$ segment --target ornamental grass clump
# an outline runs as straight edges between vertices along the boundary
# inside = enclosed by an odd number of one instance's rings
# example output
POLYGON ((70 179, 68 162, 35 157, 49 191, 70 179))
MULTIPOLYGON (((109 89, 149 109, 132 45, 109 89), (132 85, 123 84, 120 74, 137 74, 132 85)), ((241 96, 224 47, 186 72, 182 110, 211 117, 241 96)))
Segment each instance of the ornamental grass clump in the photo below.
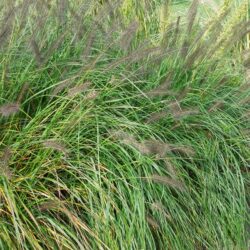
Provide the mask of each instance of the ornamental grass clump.
POLYGON ((190 7, 175 5, 174 1, 138 1, 132 0, 106 1, 65 0, 64 1, 2 1, 0 11, 0 127, 0 249, 199 249, 249 249, 249 243, 249 81, 248 73, 249 69, 246 34, 250 31, 244 12, 245 4, 237 9, 232 1, 225 1, 209 18, 201 10, 199 0, 190 1, 190 7), (182 6, 186 11, 174 11, 182 6))

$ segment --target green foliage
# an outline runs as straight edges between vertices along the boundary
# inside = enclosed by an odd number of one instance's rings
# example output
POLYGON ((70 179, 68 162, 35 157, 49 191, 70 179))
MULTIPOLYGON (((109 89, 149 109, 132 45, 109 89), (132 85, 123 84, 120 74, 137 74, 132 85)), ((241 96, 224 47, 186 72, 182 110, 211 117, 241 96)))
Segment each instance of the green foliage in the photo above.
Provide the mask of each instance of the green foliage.
POLYGON ((158 15, 163 2, 155 1, 76 1, 7 1, 1 10, 0 57, 0 161, 0 249, 194 249, 248 249, 249 239, 249 100, 249 53, 242 58, 238 45, 249 31, 249 23, 239 16, 229 5, 220 10, 217 17, 212 16, 207 22, 200 21, 198 1, 194 1, 186 11, 187 15, 177 19, 171 14, 163 30, 158 15))

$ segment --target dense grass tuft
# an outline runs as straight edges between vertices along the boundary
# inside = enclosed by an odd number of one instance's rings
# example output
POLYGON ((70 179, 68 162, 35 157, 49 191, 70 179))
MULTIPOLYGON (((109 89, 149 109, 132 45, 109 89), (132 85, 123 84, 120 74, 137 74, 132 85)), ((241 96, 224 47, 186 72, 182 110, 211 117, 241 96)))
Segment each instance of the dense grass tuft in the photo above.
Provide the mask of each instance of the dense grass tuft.
POLYGON ((218 12, 205 22, 202 17, 198 0, 194 0, 186 10, 186 15, 177 16, 171 12, 172 8, 171 2, 126 0, 110 1, 3 1, 1 10, 0 51, 0 89, 0 249, 221 249, 249 249, 249 243, 249 129, 249 56, 248 45, 249 21, 245 19, 247 11, 244 1, 237 10, 232 1, 226 1, 220 7, 217 3, 211 7, 218 12))

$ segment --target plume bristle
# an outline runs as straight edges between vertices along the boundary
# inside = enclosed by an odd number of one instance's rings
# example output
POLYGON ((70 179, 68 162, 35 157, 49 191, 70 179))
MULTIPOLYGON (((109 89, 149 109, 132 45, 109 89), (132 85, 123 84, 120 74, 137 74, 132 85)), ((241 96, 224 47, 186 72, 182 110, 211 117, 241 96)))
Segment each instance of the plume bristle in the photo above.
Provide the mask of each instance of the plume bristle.
POLYGON ((67 33, 67 31, 66 31, 60 35, 51 45, 46 53, 44 60, 43 58, 44 63, 47 63, 49 59, 52 55, 55 50, 57 50, 64 40, 67 33))
POLYGON ((92 28, 87 39, 86 44, 82 57, 85 61, 90 56, 92 48, 97 36, 97 31, 100 30, 102 31, 103 30, 102 21, 105 16, 105 18, 107 17, 117 9, 115 8, 118 8, 122 1, 118 0, 117 0, 111 5, 107 0, 101 10, 97 15, 94 20, 92 26, 92 28))
POLYGON ((52 94, 52 97, 56 96, 56 95, 65 89, 65 88, 70 87, 70 86, 72 83, 71 79, 67 79, 62 81, 53 89, 51 96, 52 94))
POLYGON ((174 101, 169 103, 168 106, 169 110, 173 113, 177 112, 181 112, 182 110, 180 106, 180 103, 176 100, 174 101))
POLYGON ((80 7, 77 12, 75 11, 69 6, 69 10, 73 18, 75 19, 76 23, 76 27, 75 32, 76 30, 77 41, 79 41, 83 38, 84 34, 85 31, 86 33, 86 28, 84 23, 84 19, 86 16, 86 14, 89 10, 92 4, 93 0, 88 0, 90 1, 85 1, 80 7))
MULTIPOLYGON (((250 103, 250 96, 246 96, 246 97, 240 100, 239 103, 239 104, 243 105, 248 104, 250 103)), ((248 114, 249 114, 249 113, 248 112, 248 114)))
POLYGON ((172 95, 176 94, 172 91, 169 91, 169 87, 171 86, 172 82, 172 74, 169 74, 164 82, 155 88, 145 93, 149 97, 154 97, 166 95, 172 95))
POLYGON ((163 142, 155 140, 148 140, 144 142, 144 144, 146 147, 148 151, 151 155, 155 155, 158 158, 163 158, 167 153, 171 151, 170 145, 167 144, 163 142))
POLYGON ((3 30, 0 34, 0 47, 4 44, 9 37, 11 32, 11 26, 7 24, 6 24, 5 28, 3 30))
POLYGON ((240 92, 245 92, 245 91, 250 89, 250 82, 248 83, 242 84, 239 89, 240 92))
POLYGON ((52 210, 57 210, 61 208, 61 205, 59 201, 51 200, 49 201, 47 201, 38 206, 38 207, 40 211, 44 211, 54 209, 52 210))
POLYGON ((12 155, 11 149, 8 147, 7 147, 3 150, 2 155, 0 158, 0 169, 3 171, 1 171, 4 175, 6 178, 10 180, 12 178, 13 174, 13 173, 9 167, 9 162, 12 155))
POLYGON ((139 23, 136 21, 132 21, 128 27, 123 33, 121 36, 120 43, 121 48, 125 51, 127 51, 135 34, 136 34, 136 32, 139 26, 139 23))
POLYGON ((187 109, 183 110, 181 107, 179 102, 177 101, 175 101, 171 103, 168 105, 168 109, 169 107, 171 113, 175 120, 179 120, 186 117, 191 115, 195 115, 200 113, 198 109, 195 108, 191 109, 187 109))
POLYGON ((14 19, 15 15, 16 7, 13 6, 13 4, 9 4, 8 9, 9 9, 6 14, 3 18, 2 23, 1 21, 1 26, 3 27, 0 31, 0 47, 7 41, 11 34, 13 27, 14 19))
POLYGON ((29 84, 27 83, 25 83, 22 87, 17 100, 17 103, 21 103, 22 99, 23 99, 29 88, 29 84))
POLYGON ((158 202, 155 202, 151 204, 151 207, 152 209, 160 212, 163 213, 166 218, 171 221, 172 219, 172 217, 167 213, 165 208, 162 203, 158 202))
POLYGON ((151 216, 147 216, 146 219, 149 225, 155 229, 159 229, 160 228, 159 224, 155 221, 156 220, 151 217, 151 216))
POLYGON ((180 181, 175 180, 166 176, 154 175, 150 176, 149 175, 149 179, 154 182, 168 186, 172 188, 177 189, 181 191, 185 191, 185 187, 184 184, 180 181))
POLYGON ((69 89, 68 92, 67 96, 70 97, 74 97, 80 93, 85 91, 90 87, 92 83, 90 82, 86 82, 84 83, 69 89))
POLYGON ((171 174, 169 175, 173 177, 171 178, 177 178, 178 174, 177 175, 176 167, 169 161, 171 160, 165 159, 164 158, 164 162, 165 166, 169 172, 171 174))
POLYGON ((198 8, 199 0, 193 0, 193 1, 188 11, 188 21, 187 34, 189 35, 192 29, 197 13, 198 8))
POLYGON ((208 112, 212 112, 218 109, 220 109, 224 106, 224 102, 222 101, 218 101, 212 105, 209 109, 208 112))
POLYGON ((175 120, 179 120, 188 116, 195 115, 199 114, 200 112, 199 110, 194 108, 195 109, 184 110, 180 111, 176 111, 172 112, 172 114, 175 120))
POLYGON ((44 60, 42 56, 38 45, 36 41, 34 40, 36 39, 31 39, 30 43, 35 59, 39 67, 40 66, 42 65, 44 60))
POLYGON ((0 114, 5 117, 7 117, 14 114, 18 113, 20 109, 20 104, 18 103, 10 103, 8 104, 2 105, 0 108, 0 114))
POLYGON ((174 46, 176 46, 176 43, 178 39, 178 36, 180 32, 180 23, 181 17, 179 16, 178 15, 175 27, 174 36, 172 42, 171 40, 171 45, 174 46))
POLYGON ((125 132, 119 131, 118 131, 110 133, 125 144, 133 147, 138 150, 141 154, 152 156, 152 155, 156 157, 158 159, 163 158, 167 153, 171 151, 171 145, 164 142, 158 141, 154 139, 151 139, 140 142, 136 140, 134 136, 129 134, 125 132))
POLYGON ((187 57, 190 45, 190 43, 185 39, 182 46, 180 50, 180 54, 182 58, 186 58, 187 57))
POLYGON ((172 145, 171 147, 171 151, 173 152, 177 152, 181 154, 184 154, 191 157, 195 156, 195 150, 194 152, 193 148, 186 146, 180 146, 172 145))
POLYGON ((249 83, 250 81, 250 68, 246 69, 246 79, 249 83))
POLYGON ((67 17, 68 3, 69 5, 68 0, 59 0, 59 4, 58 8, 59 12, 59 22, 61 26, 64 26, 66 24, 67 20, 67 17))
POLYGON ((249 59, 250 57, 250 49, 245 49, 242 51, 243 63, 249 59))
POLYGON ((144 145, 143 145, 137 141, 134 137, 134 136, 122 131, 115 131, 110 133, 114 136, 117 140, 118 139, 123 143, 127 145, 131 146, 135 148, 143 154, 149 154, 148 148, 144 145))
POLYGON ((96 90, 91 90, 85 97, 86 100, 92 100, 96 99, 99 95, 99 92, 96 90))
POLYGON ((169 113, 166 111, 159 111, 161 112, 156 112, 150 115, 151 116, 147 119, 147 123, 151 123, 156 122, 162 119, 163 118, 167 117, 169 113))
POLYGON ((55 150, 61 152, 65 155, 68 155, 69 151, 63 143, 56 140, 50 140, 52 139, 48 140, 47 140, 43 142, 44 147, 47 148, 55 150))
POLYGON ((5 147, 0 158, 2 164, 8 164, 10 159, 12 155, 12 152, 10 148, 9 147, 5 147))
POLYGON ((156 53, 162 52, 162 48, 160 47, 150 47, 152 48, 140 49, 136 50, 138 51, 133 52, 128 55, 117 60, 111 63, 107 66, 106 70, 108 71, 115 68, 123 63, 127 62, 129 61, 130 63, 139 61, 140 60, 144 58, 146 58, 151 55, 154 55, 154 57, 156 53))

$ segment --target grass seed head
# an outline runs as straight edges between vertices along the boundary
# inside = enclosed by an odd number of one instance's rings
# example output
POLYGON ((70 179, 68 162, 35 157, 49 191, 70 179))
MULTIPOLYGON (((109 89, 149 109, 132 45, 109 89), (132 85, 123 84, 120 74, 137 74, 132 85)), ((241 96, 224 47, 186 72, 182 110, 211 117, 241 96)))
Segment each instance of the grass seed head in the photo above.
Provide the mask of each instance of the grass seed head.
POLYGON ((84 83, 69 89, 68 92, 67 96, 70 97, 74 97, 79 94, 87 90, 88 90, 88 89, 91 85, 93 83, 89 82, 86 82, 84 83))
POLYGON ((170 87, 172 83, 171 75, 171 73, 164 82, 155 88, 147 92, 146 91, 146 95, 150 97, 154 97, 166 95, 174 95, 174 92, 169 90, 170 87))
POLYGON ((164 118, 165 118, 170 114, 166 111, 159 111, 161 112, 156 112, 150 115, 148 119, 147 118, 147 123, 153 123, 158 121, 164 118))
POLYGON ((175 120, 179 120, 189 116, 197 115, 201 112, 196 108, 192 109, 187 109, 189 110, 176 111, 172 113, 172 114, 175 120))
POLYGON ((12 30, 12 26, 10 24, 6 24, 3 30, 1 30, 0 37, 0 49, 5 44, 10 36, 12 30))
POLYGON ((149 153, 152 155, 156 155, 157 158, 163 158, 167 153, 171 151, 170 146, 166 143, 160 141, 154 140, 147 140, 149 141, 145 141, 144 143, 147 148, 149 153))
POLYGON ((149 176, 149 180, 153 181, 153 182, 165 185, 170 187, 174 189, 176 189, 180 191, 185 191, 185 186, 183 182, 170 178, 166 176, 156 175, 151 175, 153 176, 149 176))
POLYGON ((1 157, 0 155, 0 169, 5 177, 10 180, 13 176, 13 173, 9 166, 9 162, 12 156, 11 148, 7 147, 3 150, 1 157))
POLYGON ((190 157, 194 157, 196 153, 195 152, 193 148, 188 146, 182 145, 184 146, 178 146, 172 145, 171 147, 171 151, 174 152, 181 153, 179 154, 184 154, 190 157))
POLYGON ((45 140, 43 143, 44 147, 47 148, 55 150, 64 154, 65 156, 68 155, 69 151, 66 147, 67 146, 63 143, 59 141, 55 140, 45 140))
POLYGON ((68 79, 61 81, 53 90, 51 96, 52 97, 56 96, 57 95, 62 91, 68 87, 70 87, 70 86, 72 83, 72 81, 68 79))
POLYGON ((247 82, 249 82, 250 84, 250 68, 247 68, 246 71, 246 78, 247 82))
POLYGON ((91 90, 85 97, 86 100, 95 100, 99 95, 100 94, 99 91, 95 90, 91 90))
POLYGON ((8 164, 9 161, 12 155, 12 152, 10 148, 8 147, 6 147, 3 151, 3 152, 0 158, 2 163, 8 164))
POLYGON ((155 210, 160 212, 160 213, 164 214, 165 217, 170 221, 172 221, 172 217, 166 212, 166 209, 161 202, 155 202, 151 204, 152 211, 153 210, 155 210))
POLYGON ((21 102, 29 89, 29 85, 30 84, 27 83, 23 84, 23 85, 19 94, 18 98, 17 99, 17 103, 21 103, 21 102))
POLYGON ((61 26, 64 26, 65 25, 67 21, 67 17, 68 5, 69 4, 68 0, 60 0, 59 3, 58 9, 59 11, 59 22, 61 26))
POLYGON ((39 209, 42 213, 42 211, 53 210, 58 210, 60 209, 62 204, 60 203, 63 203, 58 200, 49 200, 51 201, 47 201, 38 206, 39 209))
POLYGON ((8 104, 7 104, 0 106, 0 114, 5 117, 7 117, 14 114, 18 113, 20 110, 20 104, 18 103, 10 103, 8 104))
POLYGON ((242 93, 243 92, 244 94, 247 90, 248 92, 250 88, 250 78, 248 83, 246 83, 242 84, 239 89, 239 92, 242 93))
POLYGON ((176 167, 175 167, 169 159, 164 159, 164 164, 169 173, 172 178, 177 179, 178 175, 176 167))
POLYGON ((139 23, 135 20, 133 21, 132 21, 128 27, 123 33, 120 40, 120 45, 123 50, 127 51, 130 45, 133 38, 134 37, 139 26, 139 23))
POLYGON ((44 59, 44 63, 47 63, 52 55, 61 45, 65 39, 67 32, 66 30, 65 32, 61 33, 58 37, 50 46, 45 55, 43 61, 44 59))
POLYGON ((112 134, 115 138, 120 140, 123 143, 127 145, 131 146, 135 148, 142 154, 150 156, 155 156, 157 159, 164 158, 166 155, 168 153, 175 150, 180 150, 177 152, 184 152, 184 150, 187 154, 191 155, 191 149, 187 147, 176 147, 171 144, 170 144, 153 139, 146 140, 141 142, 137 141, 134 136, 129 134, 125 132, 118 131, 116 132, 112 132, 112 134))
POLYGON ((198 109, 197 108, 187 109, 182 109, 179 102, 177 101, 173 101, 175 102, 171 102, 168 106, 169 109, 171 113, 175 120, 179 120, 188 116, 192 115, 196 115, 200 113, 198 109))
POLYGON ((187 16, 188 21, 187 34, 188 36, 192 30, 193 25, 196 17, 198 8, 199 0, 193 0, 191 5, 188 11, 188 18, 187 16))
POLYGON ((146 155, 150 154, 150 152, 147 146, 147 145, 144 144, 137 141, 134 136, 129 134, 125 132, 119 132, 117 133, 116 134, 117 138, 121 140, 124 144, 128 145, 138 150, 141 154, 145 154, 146 155))
POLYGON ((250 49, 245 49, 244 51, 243 49, 242 55, 243 61, 243 65, 247 68, 249 65, 250 67, 250 49))
POLYGON ((30 43, 32 50, 33 53, 36 61, 39 67, 40 66, 43 64, 44 60, 42 56, 38 45, 36 41, 34 40, 36 39, 31 39, 30 43))
POLYGON ((219 109, 223 108, 224 105, 224 101, 219 101, 215 102, 209 109, 208 112, 212 112, 219 109))
POLYGON ((156 230, 160 229, 160 227, 158 223, 156 221, 152 216, 147 216, 146 219, 148 223, 152 228, 156 230))

